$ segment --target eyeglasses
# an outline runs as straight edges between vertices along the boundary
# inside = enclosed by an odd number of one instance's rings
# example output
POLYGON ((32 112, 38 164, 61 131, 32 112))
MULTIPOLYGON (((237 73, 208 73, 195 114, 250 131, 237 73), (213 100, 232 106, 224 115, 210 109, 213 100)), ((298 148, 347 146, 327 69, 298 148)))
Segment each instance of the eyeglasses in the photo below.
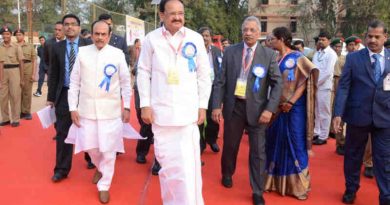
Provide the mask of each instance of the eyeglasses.
POLYGON ((171 12, 166 14, 169 16, 183 16, 186 14, 183 12, 171 12))
POLYGON ((71 27, 69 26, 75 27, 80 25, 76 22, 72 22, 70 23, 64 23, 63 25, 66 27, 71 27))

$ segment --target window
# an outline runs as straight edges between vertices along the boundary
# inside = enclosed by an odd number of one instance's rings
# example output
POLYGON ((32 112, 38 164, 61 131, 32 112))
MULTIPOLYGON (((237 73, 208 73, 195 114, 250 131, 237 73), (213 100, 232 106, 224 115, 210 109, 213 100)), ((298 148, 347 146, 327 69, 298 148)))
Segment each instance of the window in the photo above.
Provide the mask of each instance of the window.
POLYGON ((292 33, 296 33, 297 31, 297 18, 295 17, 291 17, 290 20, 290 30, 292 33))
POLYGON ((267 17, 260 17, 261 28, 261 32, 267 32, 267 17))
POLYGON ((296 5, 298 4, 298 0, 291 0, 291 4, 296 5))

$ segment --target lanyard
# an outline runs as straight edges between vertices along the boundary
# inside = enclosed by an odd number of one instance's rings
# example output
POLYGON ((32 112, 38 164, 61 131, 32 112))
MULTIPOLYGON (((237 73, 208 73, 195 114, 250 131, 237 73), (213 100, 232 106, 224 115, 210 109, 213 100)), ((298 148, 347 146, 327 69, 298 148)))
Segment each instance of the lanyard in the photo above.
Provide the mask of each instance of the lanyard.
POLYGON ((245 54, 244 56, 245 50, 245 46, 244 46, 242 54, 242 68, 245 74, 246 71, 247 73, 247 71, 252 64, 253 61, 256 48, 253 50, 249 61, 247 65, 246 66, 245 58, 245 54))
POLYGON ((178 53, 179 53, 182 46, 182 44, 186 35, 185 30, 184 31, 184 35, 179 45, 178 44, 178 48, 176 50, 174 47, 171 43, 167 37, 167 33, 165 33, 169 31, 164 30, 166 31, 162 31, 162 34, 170 47, 173 52, 174 52, 177 58, 178 53))

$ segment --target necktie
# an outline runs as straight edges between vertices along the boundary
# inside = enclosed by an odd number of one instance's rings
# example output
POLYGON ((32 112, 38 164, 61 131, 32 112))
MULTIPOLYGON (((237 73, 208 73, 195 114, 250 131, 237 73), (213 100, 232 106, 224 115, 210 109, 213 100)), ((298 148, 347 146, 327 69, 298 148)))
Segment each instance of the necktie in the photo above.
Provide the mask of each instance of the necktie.
POLYGON ((76 56, 74 48, 74 42, 70 42, 70 48, 71 46, 69 57, 69 74, 70 74, 73 68, 73 64, 74 66, 76 56))
POLYGON ((247 67, 250 65, 248 65, 250 62, 249 63, 252 51, 252 48, 248 47, 250 48, 247 48, 247 52, 245 58, 245 66, 247 67))
POLYGON ((381 74, 381 67, 380 62, 379 60, 381 56, 378 54, 373 54, 372 56, 374 59, 375 60, 374 65, 374 73, 375 81, 378 82, 380 78, 381 74))

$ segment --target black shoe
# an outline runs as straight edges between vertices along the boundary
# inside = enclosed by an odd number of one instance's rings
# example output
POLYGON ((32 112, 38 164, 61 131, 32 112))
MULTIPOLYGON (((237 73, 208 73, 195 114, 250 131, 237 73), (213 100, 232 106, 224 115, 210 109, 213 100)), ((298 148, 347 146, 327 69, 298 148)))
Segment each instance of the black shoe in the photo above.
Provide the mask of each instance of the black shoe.
POLYGON ((10 121, 4 121, 6 122, 2 122, 1 121, 0 126, 5 126, 10 124, 10 121))
POLYGON ((336 152, 338 155, 342 155, 342 157, 345 153, 344 146, 342 145, 338 145, 336 148, 336 152))
POLYGON ((327 143, 327 140, 323 140, 318 138, 315 140, 313 140, 312 144, 317 145, 323 145, 327 143))
POLYGON ((318 139, 320 137, 318 135, 314 135, 313 137, 313 141, 318 139))
POLYGON ((211 147, 212 151, 216 153, 220 151, 220 149, 218 145, 219 144, 214 143, 212 144, 210 144, 210 149, 211 147))
POLYGON ((87 162, 87 169, 93 169, 97 167, 91 162, 87 162))
POLYGON ((329 137, 335 139, 336 135, 335 133, 331 133, 330 131, 329 136, 329 137))
POLYGON ((51 178, 53 182, 59 182, 64 179, 67 178, 67 175, 64 175, 60 173, 55 173, 52 178, 51 178))
POLYGON ((11 125, 11 127, 17 127, 21 124, 18 122, 12 122, 11 125))
POLYGON ((346 191, 345 192, 343 196, 342 201, 342 202, 346 204, 353 204, 356 197, 356 192, 346 191))
POLYGON ((231 188, 233 186, 232 177, 227 176, 223 176, 222 179, 222 185, 227 188, 231 188))
POLYGON ((364 174, 364 176, 371 179, 374 178, 374 172, 372 167, 365 167, 364 174))
POLYGON ((156 159, 152 168, 152 174, 157 176, 161 168, 161 167, 158 161, 156 159))
POLYGON ((265 205, 265 201, 263 197, 257 194, 252 194, 253 205, 265 205))
POLYGON ((28 120, 32 120, 32 115, 28 113, 21 113, 20 118, 23 119, 28 120))
POLYGON ((145 164, 146 163, 146 159, 145 156, 141 155, 137 155, 136 160, 137 163, 140 164, 145 164))

